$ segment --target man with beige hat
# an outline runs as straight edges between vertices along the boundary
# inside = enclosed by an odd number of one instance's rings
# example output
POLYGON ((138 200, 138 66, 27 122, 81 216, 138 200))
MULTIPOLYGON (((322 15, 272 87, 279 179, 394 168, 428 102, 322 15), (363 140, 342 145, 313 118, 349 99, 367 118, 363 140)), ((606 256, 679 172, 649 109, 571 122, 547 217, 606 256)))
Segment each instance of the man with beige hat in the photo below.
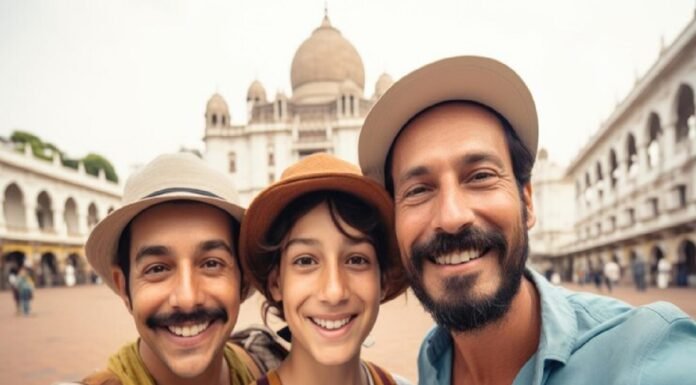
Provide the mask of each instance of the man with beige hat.
POLYGON ((122 206, 108 215, 92 231, 86 245, 86 254, 90 264, 112 290, 121 297, 132 317, 140 337, 137 342, 126 345, 109 359, 107 370, 94 374, 82 381, 87 384, 122 384, 126 385, 185 384, 245 385, 254 379, 244 354, 227 343, 238 316, 239 308, 250 289, 239 266, 237 240, 244 209, 237 204, 237 193, 228 177, 212 169, 193 154, 161 155, 129 178, 125 186, 122 206))
POLYGON ((505 64, 486 57, 464 56, 444 59, 415 70, 392 85, 369 112, 359 138, 359 159, 363 172, 387 188, 395 202, 395 226, 401 257, 415 293, 437 324, 425 338, 418 357, 419 384, 696 384, 692 366, 696 351, 696 323, 675 306, 662 302, 636 308, 610 298, 586 293, 574 293, 549 283, 543 276, 525 267, 528 251, 527 231, 535 224, 530 177, 537 149, 538 121, 533 96, 521 78, 505 64))

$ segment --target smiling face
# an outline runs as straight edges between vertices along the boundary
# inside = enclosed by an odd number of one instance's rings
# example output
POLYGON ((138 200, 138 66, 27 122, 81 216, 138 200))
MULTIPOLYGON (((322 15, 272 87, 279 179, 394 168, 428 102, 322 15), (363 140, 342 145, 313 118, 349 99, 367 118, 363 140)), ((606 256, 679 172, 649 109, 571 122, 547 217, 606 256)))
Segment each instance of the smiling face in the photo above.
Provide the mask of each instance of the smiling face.
POLYGON ((436 106, 420 115, 406 126, 394 145, 391 172, 394 184, 396 231, 400 249, 415 293, 440 324, 452 330, 461 331, 476 329, 503 316, 519 287, 527 252, 526 230, 534 224, 529 184, 520 193, 515 178, 503 127, 494 115, 480 106, 456 102, 436 106))
POLYGON ((136 327, 142 340, 139 347, 143 361, 151 372, 183 378, 193 378, 219 367, 223 360, 222 349, 236 321, 240 304, 240 272, 233 253, 232 232, 229 215, 211 206, 199 203, 177 202, 157 205, 141 213, 131 222, 130 263, 130 299, 125 292, 125 281, 120 269, 114 269, 115 279, 134 319, 136 327))
POLYGON ((361 345, 371 330, 376 320, 381 296, 379 263, 373 246, 362 233, 351 227, 337 217, 340 226, 351 238, 343 234, 336 226, 326 203, 321 203, 296 221, 284 240, 279 267, 270 275, 269 288, 274 300, 282 303, 285 319, 292 333, 292 346, 291 355, 302 356, 325 365, 336 365, 359 359, 361 345))

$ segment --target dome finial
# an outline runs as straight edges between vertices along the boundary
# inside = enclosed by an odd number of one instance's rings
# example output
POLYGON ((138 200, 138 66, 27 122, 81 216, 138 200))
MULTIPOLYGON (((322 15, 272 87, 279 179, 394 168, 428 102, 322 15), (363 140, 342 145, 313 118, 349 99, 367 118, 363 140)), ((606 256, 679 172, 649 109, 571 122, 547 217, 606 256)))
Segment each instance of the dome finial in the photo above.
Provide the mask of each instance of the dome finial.
POLYGON ((325 0, 324 9, 324 17, 321 24, 321 27, 329 27, 331 26, 330 21, 328 15, 328 2, 329 1, 325 0))

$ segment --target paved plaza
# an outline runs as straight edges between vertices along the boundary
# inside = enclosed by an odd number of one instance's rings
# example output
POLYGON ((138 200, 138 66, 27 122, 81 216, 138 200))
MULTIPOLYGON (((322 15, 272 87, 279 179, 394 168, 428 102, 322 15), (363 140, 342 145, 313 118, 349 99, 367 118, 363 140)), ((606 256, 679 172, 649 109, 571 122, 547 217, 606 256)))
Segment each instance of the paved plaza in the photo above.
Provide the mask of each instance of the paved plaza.
MULTIPOLYGON (((70 288, 38 289, 33 303, 34 315, 26 318, 15 316, 11 292, 0 292, 0 385, 49 385, 62 381, 79 379, 91 371, 103 368, 109 355, 126 342, 133 340, 137 335, 128 312, 120 300, 106 286, 82 286, 70 288)), ((376 326, 367 341, 373 345, 363 350, 363 357, 375 361, 415 382, 417 375, 415 362, 417 353, 422 337, 432 324, 430 317, 423 311, 416 298, 410 293, 383 306, 376 326)), ((643 304, 658 300, 667 300, 675 303, 692 316, 696 316, 696 289, 671 289, 663 290, 651 289, 643 293, 638 293, 631 287, 623 286, 614 290, 613 295, 633 304, 643 304)), ((260 298, 257 294, 244 304, 238 322, 239 327, 261 322, 259 312, 260 298)), ((568 286, 573 289, 595 292, 594 286, 568 286)))

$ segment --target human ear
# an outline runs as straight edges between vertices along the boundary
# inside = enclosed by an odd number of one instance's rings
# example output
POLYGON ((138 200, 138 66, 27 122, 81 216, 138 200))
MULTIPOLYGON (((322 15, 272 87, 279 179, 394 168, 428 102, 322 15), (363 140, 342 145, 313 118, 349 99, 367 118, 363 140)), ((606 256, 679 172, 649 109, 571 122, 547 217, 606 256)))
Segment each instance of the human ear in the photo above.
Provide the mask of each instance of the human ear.
POLYGON ((268 284, 267 282, 269 292, 270 292, 272 297, 275 302, 282 302, 282 293, 280 285, 279 267, 275 267, 269 275, 268 280, 268 284))
POLYGON ((532 228, 536 222, 536 216, 534 211, 533 198, 533 192, 531 182, 529 182, 524 186, 522 195, 524 207, 527 213, 526 218, 526 225, 528 230, 532 228))
POLYGON ((119 295, 130 312, 132 313, 132 307, 130 298, 129 294, 126 290, 126 281, 125 276, 121 268, 117 267, 112 267, 112 277, 115 284, 117 288, 119 295))

